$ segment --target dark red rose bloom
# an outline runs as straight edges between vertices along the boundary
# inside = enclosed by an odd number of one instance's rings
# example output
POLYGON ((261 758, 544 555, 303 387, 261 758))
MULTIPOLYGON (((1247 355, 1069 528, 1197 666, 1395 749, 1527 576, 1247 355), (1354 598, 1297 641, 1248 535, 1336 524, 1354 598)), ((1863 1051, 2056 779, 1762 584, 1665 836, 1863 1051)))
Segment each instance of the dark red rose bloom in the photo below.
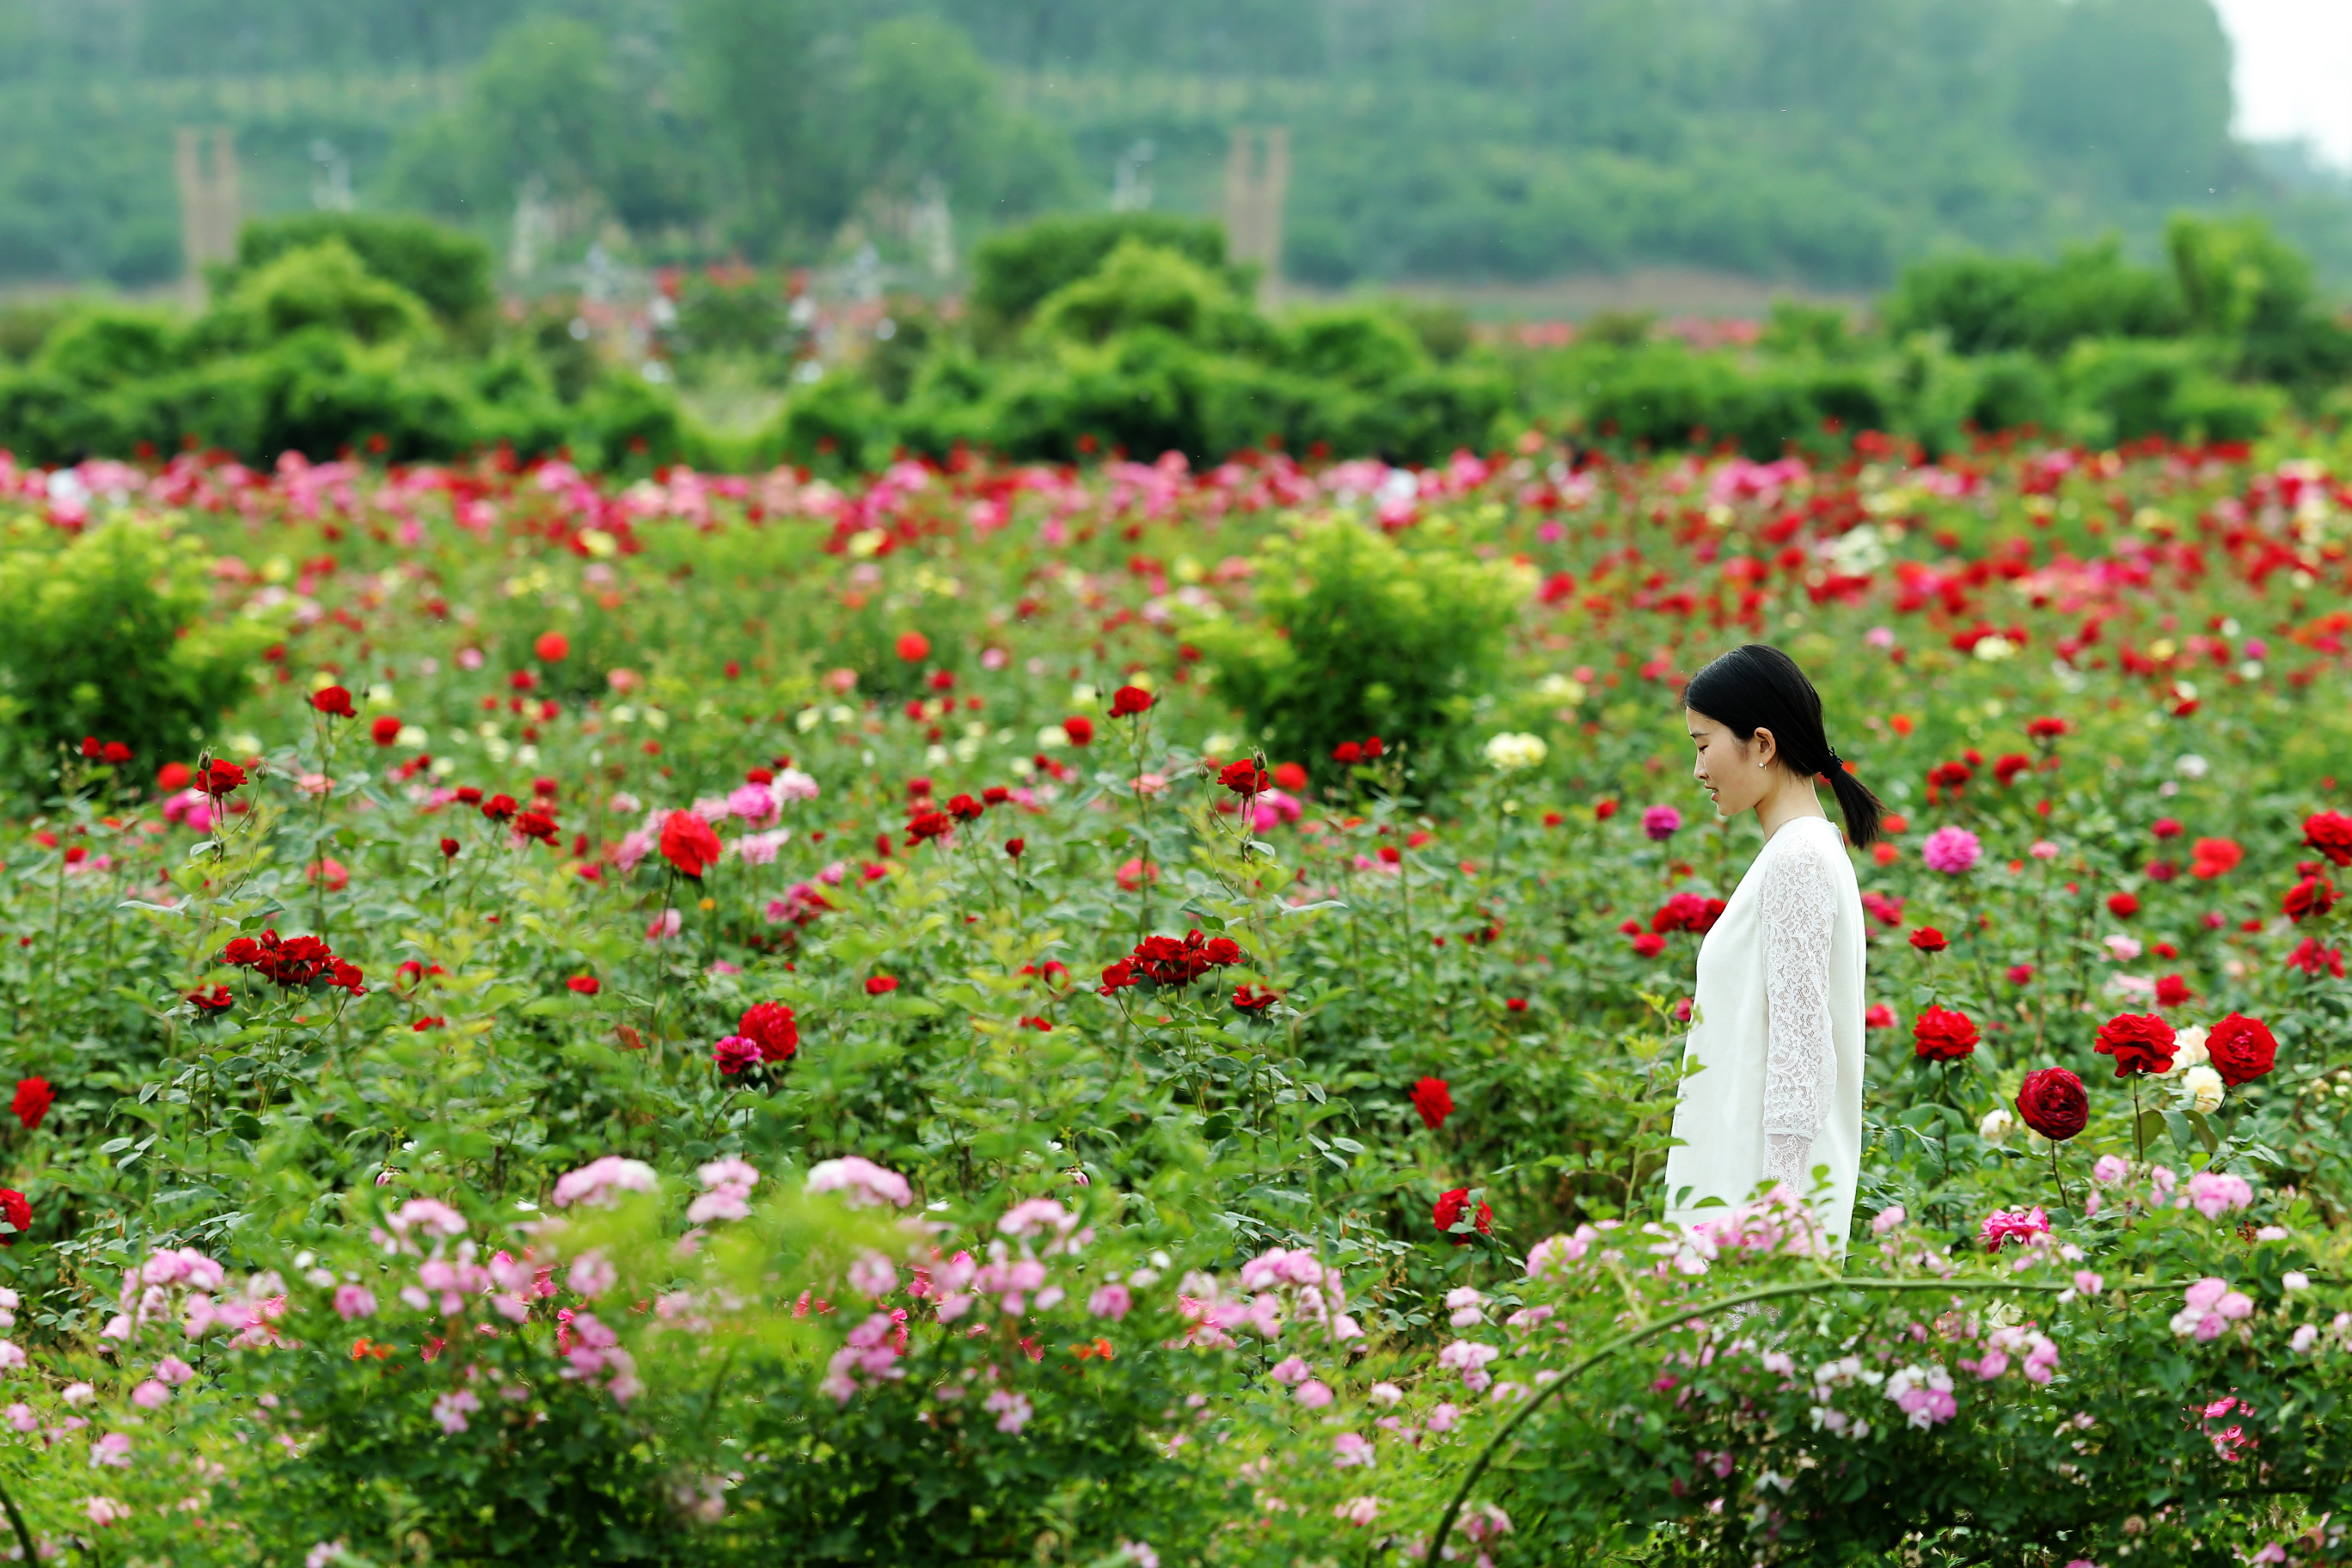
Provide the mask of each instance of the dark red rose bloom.
POLYGON ((985 810, 984 803, 968 794, 958 794, 947 803, 947 814, 958 822, 968 822, 977 819, 985 810))
POLYGON ((1006 840, 1004 847, 1007 856, 1017 861, 1025 851, 1025 838, 1015 837, 1006 840))
POLYGON ((262 951, 260 942, 252 938, 237 938, 230 941, 223 950, 222 962, 234 966, 248 966, 257 962, 262 951))
MULTIPOLYGON (((1433 1217, 1438 1231, 1447 1235, 1455 1246, 1467 1245, 1467 1236, 1454 1234, 1455 1226, 1464 1218, 1468 1204, 1468 1189, 1454 1189, 1443 1193, 1433 1207, 1433 1217)), ((1482 1201, 1477 1206, 1474 1225, 1478 1233, 1492 1235, 1492 1215, 1491 1205, 1482 1201)))
POLYGON ((2033 977, 2035 971, 2032 964, 2019 963, 2010 967, 2007 972, 2007 977, 2013 984, 2023 985, 2030 984, 2033 977))
POLYGON ((682 875, 698 879, 719 858, 720 841, 708 823, 689 811, 673 811, 666 817, 659 838, 659 850, 664 858, 682 875))
POLYGON ((2079 1134, 2087 1124, 2088 1104, 2086 1089, 2077 1076, 2063 1067, 2053 1067, 2028 1074, 2023 1080, 2016 1103, 2021 1119, 2031 1130, 2053 1142, 2064 1142, 2079 1134))
POLYGON ((1252 760, 1244 759, 1225 765, 1218 773, 1219 782, 1235 794, 1246 795, 1263 792, 1271 786, 1271 777, 1252 760))
POLYGON ((515 831, 526 838, 552 843, 560 831, 559 826, 553 817, 545 813, 535 811, 523 811, 516 818, 513 825, 515 831))
POLYGON ((16 1084, 11 1108, 26 1131, 37 1131, 54 1102, 54 1089, 45 1078, 33 1077, 21 1079, 16 1084))
POLYGON ((2170 1069, 2177 1047, 2174 1028, 2156 1015, 2118 1015, 2099 1027, 2095 1041, 2095 1051, 2116 1058, 2117 1078, 2137 1073, 2161 1074, 2170 1069))
POLYGON ((2053 739, 2064 736, 2069 729, 2067 721, 2062 718, 2044 716, 2029 720, 2026 729, 2029 737, 2036 740, 2053 739))
POLYGON ((867 978, 864 984, 865 989, 869 995, 880 995, 893 992, 898 988, 900 982, 895 977, 887 974, 877 973, 867 978))
POLYGON ((2160 840, 2179 837, 2186 831, 2184 826, 2179 820, 2168 817, 2156 820, 2151 826, 2151 831, 2154 837, 2160 840))
POLYGON ((1123 685, 1113 693, 1111 710, 1112 717, 1120 718, 1138 716, 1149 710, 1154 704, 1155 699, 1151 693, 1136 685, 1123 685))
POLYGON ((1108 995, 1118 990, 1132 987, 1139 982, 1134 964, 1129 960, 1122 959, 1104 967, 1101 973, 1101 984, 1098 988, 1100 994, 1108 995))
POLYGON ((2352 817, 2331 809, 2308 816, 2304 824, 2304 845, 2317 850, 2338 868, 2352 867, 2352 817))
POLYGON ((109 765, 118 766, 130 763, 133 752, 126 743, 119 742, 108 742, 102 746, 100 761, 109 765))
POLYGON ((1257 988, 1244 983, 1235 988, 1231 1000, 1234 1007, 1244 1014, 1255 1016, 1262 1015, 1279 999, 1279 993, 1270 989, 1257 988))
POLYGON ((349 969, 355 985, 360 973, 347 965, 341 965, 326 943, 316 937, 280 938, 274 930, 267 930, 257 938, 234 938, 224 949, 221 961, 234 966, 252 968, 258 976, 289 989, 302 987, 324 977, 336 985, 344 984, 338 974, 338 967, 349 969))
POLYGON ((1931 927, 1923 927, 1913 930, 1908 940, 1911 945, 1920 951, 1932 953, 1945 951, 1948 945, 1947 938, 1938 929, 1931 927))
POLYGON ((934 781, 927 775, 913 775, 907 781, 906 789, 910 800, 918 800, 930 796, 934 790, 934 781))
POLYGON ((1703 934, 1710 930, 1727 907, 1725 900, 1684 891, 1671 896, 1652 918, 1651 930, 1658 933, 1683 931, 1703 934))
POLYGON ((386 715, 373 720, 371 726, 371 737, 375 744, 381 747, 388 747, 395 743, 403 728, 401 721, 397 717, 386 715))
POLYGON ((1936 1061, 1958 1060, 1973 1053, 1980 1037, 1976 1023, 1963 1013, 1930 1005, 1914 1019, 1915 1052, 1919 1058, 1936 1061))
POLYGON ((245 769, 236 764, 216 759, 206 763, 198 770, 196 776, 198 787, 205 794, 215 798, 227 795, 246 784, 248 776, 245 769))
POLYGON ((2337 894, 2332 881, 2324 876, 2315 873, 2309 875, 2285 894, 2282 903, 2283 911, 2298 924, 2307 919, 2326 914, 2336 905, 2337 894))
POLYGON ((799 1038, 794 1012, 790 1006, 776 1002, 763 1002, 755 1005, 741 1016, 737 1034, 756 1043, 760 1048, 761 1061, 787 1061, 795 1054, 799 1038))
POLYGON ((490 821, 503 823, 514 818, 520 806, 512 795, 500 793, 482 802, 479 808, 483 816, 490 821))
POLYGON ((1202 956, 1210 966, 1228 966, 1241 963, 1243 953, 1236 942, 1227 938, 1218 937, 1210 939, 1202 946, 1202 956))
POLYGON ((1654 958, 1664 952, 1666 944, 1664 936, 1646 932, 1633 936, 1632 946, 1638 956, 1646 959, 1654 958))
POLYGON ((2347 973, 2342 950, 2322 946, 2315 938, 2305 937, 2285 961, 2288 966, 2302 971, 2315 980, 2326 973, 2340 979, 2347 973))
POLYGON ((322 715, 350 719, 356 717, 351 691, 339 685, 329 685, 314 692, 310 699, 310 705, 322 715))
POLYGON ((1089 744, 1094 737, 1094 727, 1091 721, 1082 716, 1073 716, 1064 721, 1062 728, 1066 737, 1073 746, 1084 747, 1089 744))
POLYGON ((1384 744, 1382 739, 1378 735, 1368 736, 1362 744, 1362 755, 1368 761, 1379 760, 1384 753, 1384 744))
POLYGON ((0 1246, 11 1246, 29 1230, 32 1216, 28 1200, 23 1193, 11 1189, 0 1188, 0 1215, 13 1229, 11 1233, 0 1236, 0 1246))
POLYGON ((601 992, 601 983, 597 977, 590 974, 579 974, 568 978, 565 983, 568 989, 579 994, 592 997, 601 992))
POLYGON ((461 848, 459 841, 452 837, 444 837, 439 839, 439 850, 446 858, 453 859, 459 855, 461 848))
POLYGON ((2141 906, 2136 895, 2126 890, 2119 890, 2108 896, 2105 904, 2110 912, 2119 919, 2128 918, 2137 913, 2141 906))
POLYGON ((982 791, 981 799, 984 805, 992 805, 1006 804, 1012 797, 1010 789, 1004 786, 987 786, 982 791))
POLYGON ((2161 1007, 2174 1007, 2181 1005, 2193 998, 2194 994, 2183 976, 2176 973, 2160 977, 2157 984, 2157 1000, 2161 1007))
POLYGON ((2274 1067, 2277 1046, 2273 1035, 2262 1021, 2232 1013, 2212 1027, 2206 1043, 2211 1065, 2227 1085, 2234 1088, 2265 1075, 2274 1067))
POLYGON ((1447 1080, 1433 1077, 1424 1077, 1417 1081, 1411 1092, 1412 1102, 1426 1127, 1433 1131, 1439 1131, 1454 1108, 1447 1080))
POLYGON ((2032 767, 2032 759, 2024 754, 2012 752, 2000 755, 1993 764, 1993 773, 2003 788, 2012 787, 2016 777, 2032 767))
POLYGON ((943 837, 953 828, 953 821, 948 814, 934 810, 916 811, 910 817, 906 843, 911 847, 928 840, 943 837))
POLYGON ((1355 765, 1362 762, 1362 750, 1356 742, 1340 742, 1332 752, 1333 760, 1344 765, 1355 765))
POLYGON ((472 786, 460 786, 454 791, 453 797, 457 803, 473 806, 478 806, 484 799, 483 792, 479 788, 472 786))

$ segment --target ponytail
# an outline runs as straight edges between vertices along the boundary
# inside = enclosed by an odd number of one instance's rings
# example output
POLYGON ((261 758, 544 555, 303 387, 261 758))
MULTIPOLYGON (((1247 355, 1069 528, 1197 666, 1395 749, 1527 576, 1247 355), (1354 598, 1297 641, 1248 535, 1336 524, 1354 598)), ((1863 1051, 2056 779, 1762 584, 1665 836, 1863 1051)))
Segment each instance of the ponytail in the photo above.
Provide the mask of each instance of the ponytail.
POLYGON ((1819 692, 1794 662, 1780 649, 1765 645, 1746 645, 1718 657, 1696 674, 1684 690, 1685 707, 1724 724, 1745 743, 1760 729, 1769 730, 1777 742, 1780 763, 1801 776, 1826 777, 1835 796, 1852 844, 1864 848, 1878 839, 1884 806, 1872 791, 1852 773, 1827 742, 1819 692))

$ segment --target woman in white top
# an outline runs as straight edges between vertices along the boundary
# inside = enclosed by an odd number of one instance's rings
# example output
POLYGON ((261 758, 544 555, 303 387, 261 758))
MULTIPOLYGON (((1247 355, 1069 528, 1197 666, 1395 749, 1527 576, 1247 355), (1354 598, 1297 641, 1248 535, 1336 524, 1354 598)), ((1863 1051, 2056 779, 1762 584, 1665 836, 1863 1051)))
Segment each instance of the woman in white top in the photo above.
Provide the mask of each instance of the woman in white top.
POLYGON ((1693 1222, 1724 1215, 1707 1200, 1736 1205, 1778 1183, 1811 1198, 1832 1247, 1844 1247, 1861 1154, 1864 1037, 1864 924, 1853 868, 1817 795, 1821 778, 1830 781, 1853 845, 1865 847, 1877 837, 1881 803, 1844 768, 1825 738, 1820 695, 1792 660, 1775 647, 1751 644, 1721 656, 1695 677, 1685 691, 1687 726, 1697 752, 1694 773, 1727 820, 1754 812, 1765 843, 1700 947, 1685 1066, 1696 1069, 1683 1080, 1664 1177, 1671 1221, 1693 1222))

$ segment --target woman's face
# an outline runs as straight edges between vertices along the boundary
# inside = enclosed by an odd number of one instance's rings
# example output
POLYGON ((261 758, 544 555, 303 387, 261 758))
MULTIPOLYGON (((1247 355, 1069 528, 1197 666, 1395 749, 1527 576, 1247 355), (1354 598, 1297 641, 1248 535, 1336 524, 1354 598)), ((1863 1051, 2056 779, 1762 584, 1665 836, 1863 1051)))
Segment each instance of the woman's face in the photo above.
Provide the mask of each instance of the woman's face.
POLYGON ((1723 723, 1694 710, 1685 709, 1687 727, 1696 749, 1694 774, 1714 801, 1720 816, 1727 820, 1755 808, 1775 784, 1776 745, 1769 731, 1759 730, 1746 742, 1723 723))

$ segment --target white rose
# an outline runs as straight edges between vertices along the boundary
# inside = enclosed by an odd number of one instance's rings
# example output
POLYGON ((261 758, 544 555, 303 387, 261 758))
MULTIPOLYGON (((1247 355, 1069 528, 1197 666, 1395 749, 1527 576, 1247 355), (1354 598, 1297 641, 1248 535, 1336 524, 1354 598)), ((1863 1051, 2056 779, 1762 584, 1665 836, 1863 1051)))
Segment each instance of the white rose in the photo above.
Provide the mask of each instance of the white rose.
POLYGON ((2219 1073, 2209 1066, 2199 1065, 2189 1068, 2181 1075, 2181 1087, 2188 1099, 2189 1108, 2200 1112, 2209 1113, 2219 1109, 2224 1099, 2225 1086, 2219 1073))

